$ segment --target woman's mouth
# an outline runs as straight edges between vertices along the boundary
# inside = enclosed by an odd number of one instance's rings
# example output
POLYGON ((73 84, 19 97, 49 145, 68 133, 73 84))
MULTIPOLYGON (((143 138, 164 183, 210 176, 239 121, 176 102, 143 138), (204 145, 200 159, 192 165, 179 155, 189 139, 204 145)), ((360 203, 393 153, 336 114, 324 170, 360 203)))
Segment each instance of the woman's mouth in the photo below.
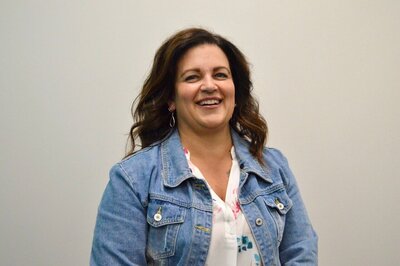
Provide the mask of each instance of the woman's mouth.
POLYGON ((197 103, 198 105, 203 106, 212 106, 217 105, 223 101, 219 99, 204 99, 206 100, 202 100, 197 103))

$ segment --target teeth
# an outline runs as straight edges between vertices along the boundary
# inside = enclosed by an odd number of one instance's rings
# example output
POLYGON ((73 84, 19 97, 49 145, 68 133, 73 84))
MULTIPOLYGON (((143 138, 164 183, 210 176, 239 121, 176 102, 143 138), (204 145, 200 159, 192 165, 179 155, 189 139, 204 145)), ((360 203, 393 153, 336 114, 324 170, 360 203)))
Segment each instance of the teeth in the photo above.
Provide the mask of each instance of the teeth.
POLYGON ((220 101, 215 99, 211 99, 209 100, 201 101, 199 104, 203 106, 204 105, 209 105, 218 104, 219 102, 220 101))

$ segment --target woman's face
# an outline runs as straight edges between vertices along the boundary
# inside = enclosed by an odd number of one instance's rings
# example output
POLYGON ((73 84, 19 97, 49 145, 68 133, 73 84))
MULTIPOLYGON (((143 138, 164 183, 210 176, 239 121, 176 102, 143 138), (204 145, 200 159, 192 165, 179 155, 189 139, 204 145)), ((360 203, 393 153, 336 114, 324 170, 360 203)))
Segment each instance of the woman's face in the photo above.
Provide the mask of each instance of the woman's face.
POLYGON ((229 65, 229 61, 224 53, 218 46, 209 44, 204 44, 189 49, 180 60, 177 67, 177 74, 175 84, 175 99, 169 105, 169 110, 176 110, 179 131, 187 133, 193 132, 197 134, 206 130, 223 130, 229 127, 229 121, 232 116, 235 105, 235 89, 229 65))

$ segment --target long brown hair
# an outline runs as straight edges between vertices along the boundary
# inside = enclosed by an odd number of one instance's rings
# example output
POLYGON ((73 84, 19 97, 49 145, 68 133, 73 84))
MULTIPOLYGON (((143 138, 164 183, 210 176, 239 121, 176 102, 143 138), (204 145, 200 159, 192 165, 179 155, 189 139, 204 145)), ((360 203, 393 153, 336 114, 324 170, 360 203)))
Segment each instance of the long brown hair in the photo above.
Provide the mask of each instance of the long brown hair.
POLYGON ((249 151, 254 156, 262 163, 262 151, 266 141, 268 129, 265 119, 260 115, 258 102, 252 95, 252 83, 250 79, 250 72, 247 60, 240 50, 230 42, 222 37, 200 28, 189 28, 178 32, 165 41, 155 54, 151 70, 145 81, 141 91, 133 103, 132 108, 132 113, 134 121, 129 134, 129 149, 126 154, 126 157, 132 154, 139 147, 144 148, 154 143, 163 139, 171 132, 170 121, 171 114, 168 110, 168 102, 174 99, 175 89, 175 81, 178 62, 189 49, 199 45, 206 44, 217 45, 225 54, 228 59, 235 87, 235 100, 236 106, 229 124, 243 137, 247 139, 250 143, 249 151), (142 145, 137 144, 138 137, 142 145))

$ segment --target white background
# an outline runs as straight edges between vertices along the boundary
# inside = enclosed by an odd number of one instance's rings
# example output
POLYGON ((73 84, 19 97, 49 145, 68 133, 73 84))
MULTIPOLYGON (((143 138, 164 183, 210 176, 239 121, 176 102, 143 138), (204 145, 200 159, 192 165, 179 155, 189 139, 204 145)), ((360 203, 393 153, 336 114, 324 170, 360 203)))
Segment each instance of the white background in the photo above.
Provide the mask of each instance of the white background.
POLYGON ((396 265, 400 260, 400 210, 399 205, 400 173, 400 131, 398 102, 400 98, 400 2, 387 0, 286 1, 270 0, 245 1, 111 1, 3 0, 0 4, 0 213, 0 265, 88 265, 97 208, 112 165, 123 157, 127 133, 131 124, 130 105, 139 90, 150 67, 154 53, 164 39, 176 31, 189 26, 203 26, 228 38, 246 54, 252 65, 255 92, 270 128, 269 145, 281 149, 287 157, 297 178, 312 221, 319 235, 320 265, 396 265))

